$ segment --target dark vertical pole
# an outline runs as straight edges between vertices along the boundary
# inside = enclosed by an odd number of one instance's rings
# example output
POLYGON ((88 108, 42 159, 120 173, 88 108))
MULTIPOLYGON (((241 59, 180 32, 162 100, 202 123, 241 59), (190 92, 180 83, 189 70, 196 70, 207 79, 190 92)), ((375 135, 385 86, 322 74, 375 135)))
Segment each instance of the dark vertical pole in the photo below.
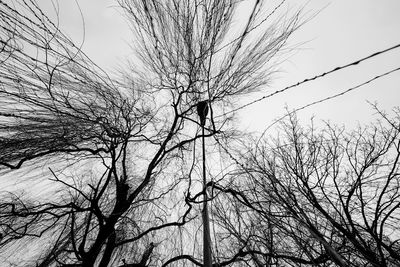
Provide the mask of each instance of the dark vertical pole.
POLYGON ((205 146, 204 129, 204 125, 202 125, 202 139, 203 173, 203 191, 204 189, 203 206, 202 216, 203 222, 203 257, 204 267, 212 267, 212 256, 211 247, 210 228, 209 224, 208 207, 207 209, 208 202, 207 204, 208 199, 206 187, 207 182, 206 179, 206 161, 205 146))

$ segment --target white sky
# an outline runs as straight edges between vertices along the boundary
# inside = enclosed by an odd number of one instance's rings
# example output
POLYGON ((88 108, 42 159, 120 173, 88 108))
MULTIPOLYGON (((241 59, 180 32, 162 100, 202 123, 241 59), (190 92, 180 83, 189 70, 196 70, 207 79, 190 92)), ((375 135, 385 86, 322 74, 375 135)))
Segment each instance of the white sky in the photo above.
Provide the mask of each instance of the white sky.
MULTIPOLYGON (((258 95, 253 95, 250 99, 281 89, 289 85, 324 72, 400 43, 400 0, 308 0, 291 0, 287 3, 295 9, 303 5, 306 16, 321 10, 319 14, 300 29, 290 40, 291 45, 302 43, 296 52, 280 67, 281 71, 274 80, 273 84, 258 95)), ((287 92, 248 107, 240 112, 243 127, 249 130, 257 130, 261 131, 277 118, 285 114, 285 105, 293 109, 347 89, 385 72, 400 66, 400 49, 397 49, 358 65, 292 89, 287 92)), ((116 2, 109 0, 78 0, 85 22, 85 43, 83 49, 96 63, 108 70, 118 66, 130 52, 128 45, 131 37, 128 25, 123 17, 113 6, 116 2)), ((338 98, 308 108, 299 113, 300 118, 307 119, 314 115, 319 120, 327 120, 353 127, 359 122, 363 123, 371 120, 374 112, 367 101, 377 102, 382 109, 389 111, 395 106, 400 106, 400 72, 396 72, 338 98)), ((83 24, 79 11, 73 1, 60 1, 60 15, 62 27, 79 43, 83 38, 83 24)))
MULTIPOLYGON (((290 60, 282 66, 284 70, 269 91, 273 91, 340 66, 394 45, 400 43, 400 0, 385 0, 381 1, 367 0, 337 0, 333 1, 321 0, 310 0, 304 11, 317 11, 324 8, 316 17, 299 30, 292 40, 293 43, 307 41, 290 60)), ((297 108, 321 98, 329 96, 363 82, 389 70, 400 66, 400 49, 398 49, 353 67, 343 70, 314 82, 308 83, 293 89, 284 94, 254 105, 246 110, 248 118, 259 121, 259 127, 264 128, 271 123, 271 119, 265 122, 259 117, 248 116, 254 112, 260 114, 264 111, 274 118, 281 117, 285 112, 283 108, 285 103, 291 108, 297 108)), ((311 107, 299 113, 299 117, 307 119, 313 115, 318 119, 329 120, 336 123, 354 126, 359 122, 366 122, 370 120, 373 112, 367 101, 376 102, 383 108, 389 111, 395 106, 400 104, 400 71, 338 98, 311 107)), ((250 128, 257 123, 250 122, 250 128)))

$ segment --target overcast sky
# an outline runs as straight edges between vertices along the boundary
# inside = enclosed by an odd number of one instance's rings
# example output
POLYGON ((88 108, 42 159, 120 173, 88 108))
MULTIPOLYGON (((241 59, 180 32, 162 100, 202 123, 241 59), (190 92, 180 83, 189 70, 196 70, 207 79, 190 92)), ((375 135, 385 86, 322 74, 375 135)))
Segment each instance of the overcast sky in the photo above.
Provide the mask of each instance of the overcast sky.
MULTIPOLYGON (((280 67, 281 71, 275 78, 273 83, 261 93, 248 98, 253 99, 283 88, 289 85, 324 72, 400 43, 400 0, 394 0, 311 0, 307 1, 291 0, 286 2, 293 10, 303 5, 305 17, 319 11, 318 15, 302 27, 290 40, 289 45, 301 44, 280 67)), ((92 59, 105 69, 111 70, 119 65, 130 52, 129 43, 131 37, 128 25, 115 7, 115 2, 110 0, 78 0, 85 21, 84 26, 77 6, 71 1, 60 1, 60 15, 62 27, 79 43, 83 38, 83 28, 85 28, 85 43, 83 49, 92 59)), ((396 49, 366 62, 290 90, 285 93, 250 106, 240 112, 244 128, 251 130, 262 130, 277 118, 285 114, 285 105, 292 109, 297 108, 319 99, 335 94, 366 81, 380 74, 400 66, 400 49, 396 49)), ((378 103, 381 108, 389 111, 395 106, 400 104, 400 72, 396 72, 338 98, 310 107, 298 114, 303 120, 315 115, 318 120, 327 120, 352 127, 359 122, 364 123, 372 119, 373 111, 367 101, 378 103)))
MULTIPOLYGON (((324 0, 310 0, 304 11, 317 11, 323 9, 316 17, 299 30, 292 40, 293 43, 307 41, 282 67, 284 71, 276 81, 271 91, 278 89, 324 72, 400 43, 400 1, 396 0, 353 0, 349 1, 343 0, 328 1, 324 0)), ((296 108, 314 101, 342 91, 359 84, 380 74, 400 66, 400 48, 353 67, 343 70, 314 82, 305 84, 277 97, 255 105, 247 110, 250 112, 264 110, 271 112, 278 110, 279 115, 273 116, 278 117, 283 114, 282 107, 286 102, 290 108, 296 108)), ((344 123, 350 126, 355 126, 358 121, 363 122, 370 120, 373 113, 367 101, 376 102, 383 108, 389 111, 395 106, 400 104, 400 71, 392 74, 338 98, 311 107, 298 114, 303 118, 308 118, 314 114, 318 119, 330 120, 340 124, 344 123)), ((259 125, 269 125, 268 121, 259 125)))

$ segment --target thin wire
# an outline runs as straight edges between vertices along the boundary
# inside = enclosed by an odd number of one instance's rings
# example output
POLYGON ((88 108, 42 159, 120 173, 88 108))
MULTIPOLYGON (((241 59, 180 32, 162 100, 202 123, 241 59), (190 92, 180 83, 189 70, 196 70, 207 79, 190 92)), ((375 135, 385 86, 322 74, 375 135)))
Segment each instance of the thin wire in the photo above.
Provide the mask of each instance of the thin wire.
POLYGON ((362 83, 342 91, 341 92, 315 101, 298 108, 297 108, 290 112, 279 118, 269 125, 267 127, 263 132, 259 139, 260 140, 256 143, 258 144, 261 139, 270 128, 277 123, 287 117, 299 111, 314 105, 333 99, 337 97, 342 96, 352 91, 370 83, 378 79, 386 76, 400 70, 400 66, 396 68, 382 74, 376 76, 362 83))
MULTIPOLYGON (((270 128, 275 124, 288 116, 300 110, 302 110, 313 105, 324 102, 343 95, 349 92, 359 88, 376 80, 392 73, 400 70, 400 67, 398 67, 382 74, 376 76, 360 84, 347 89, 339 93, 313 102, 296 109, 281 117, 268 126, 259 139, 257 143, 257 146, 263 135, 264 136, 266 132, 269 128, 270 128)), ((228 150, 215 136, 214 138, 215 140, 218 144, 228 155, 233 161, 244 169, 246 168, 228 151, 228 150)))
MULTIPOLYGON (((379 55, 383 54, 400 47, 400 43, 389 48, 379 51, 350 63, 335 68, 331 70, 315 76, 311 78, 307 78, 302 81, 296 83, 288 86, 282 89, 276 91, 272 93, 259 98, 252 101, 237 108, 231 110, 223 114, 217 116, 214 118, 218 118, 237 111, 256 103, 271 97, 277 94, 281 93, 298 86, 308 82, 313 81, 315 80, 331 74, 338 71, 349 67, 354 66, 362 62, 375 57, 379 55)), ((386 75, 388 74, 384 74, 384 76, 386 75)))

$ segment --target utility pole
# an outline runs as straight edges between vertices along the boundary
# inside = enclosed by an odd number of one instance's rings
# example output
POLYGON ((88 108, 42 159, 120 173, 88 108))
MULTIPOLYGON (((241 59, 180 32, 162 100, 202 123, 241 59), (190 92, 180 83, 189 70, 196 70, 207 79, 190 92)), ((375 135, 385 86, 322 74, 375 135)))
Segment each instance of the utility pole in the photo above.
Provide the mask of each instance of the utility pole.
POLYGON ((204 267, 212 267, 212 259, 211 242, 209 221, 208 208, 208 199, 206 187, 207 182, 206 177, 206 162, 205 145, 204 128, 206 119, 208 112, 208 105, 207 101, 200 101, 197 105, 197 111, 200 118, 200 124, 202 128, 202 142, 203 176, 203 189, 204 193, 203 198, 203 208, 202 212, 203 228, 203 263, 204 267))

